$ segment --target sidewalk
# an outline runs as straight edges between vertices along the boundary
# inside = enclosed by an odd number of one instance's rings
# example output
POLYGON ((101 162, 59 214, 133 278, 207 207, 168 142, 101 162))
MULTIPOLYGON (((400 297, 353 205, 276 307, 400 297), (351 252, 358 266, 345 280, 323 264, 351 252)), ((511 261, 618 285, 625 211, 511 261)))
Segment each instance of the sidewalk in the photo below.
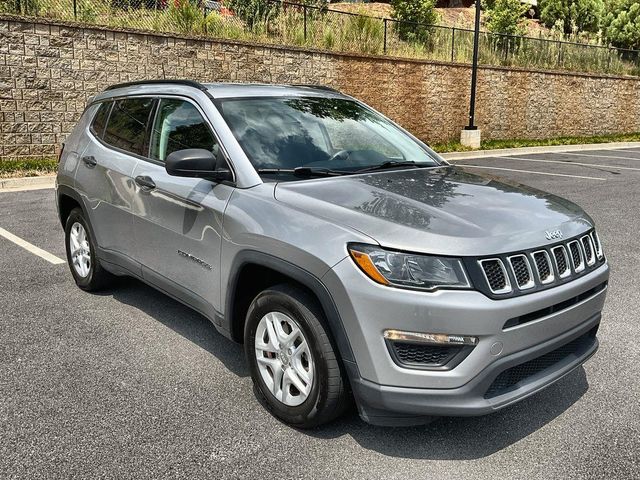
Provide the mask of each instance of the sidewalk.
POLYGON ((640 148, 640 142, 613 142, 609 143, 566 145, 516 148, 488 150, 477 150, 469 151, 444 153, 440 155, 447 160, 459 160, 488 157, 497 157, 552 153, 574 152, 585 151, 610 150, 628 148, 640 148))

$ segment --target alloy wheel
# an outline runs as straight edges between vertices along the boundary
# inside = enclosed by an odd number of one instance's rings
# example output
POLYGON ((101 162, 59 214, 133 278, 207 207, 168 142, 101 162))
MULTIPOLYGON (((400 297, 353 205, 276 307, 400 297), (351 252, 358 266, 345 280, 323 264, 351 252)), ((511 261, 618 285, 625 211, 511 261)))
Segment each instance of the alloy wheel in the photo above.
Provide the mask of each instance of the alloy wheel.
POLYGON ((86 230, 82 224, 76 221, 72 226, 70 231, 69 240, 70 251, 72 264, 75 271, 80 277, 84 278, 88 276, 91 268, 91 255, 90 246, 86 230))
POLYGON ((312 389, 314 377, 314 364, 309 345, 301 329, 294 320, 284 313, 273 311, 263 316, 257 326, 255 341, 255 352, 258 369, 263 380, 273 396, 282 403, 291 407, 299 406, 307 399, 312 389))

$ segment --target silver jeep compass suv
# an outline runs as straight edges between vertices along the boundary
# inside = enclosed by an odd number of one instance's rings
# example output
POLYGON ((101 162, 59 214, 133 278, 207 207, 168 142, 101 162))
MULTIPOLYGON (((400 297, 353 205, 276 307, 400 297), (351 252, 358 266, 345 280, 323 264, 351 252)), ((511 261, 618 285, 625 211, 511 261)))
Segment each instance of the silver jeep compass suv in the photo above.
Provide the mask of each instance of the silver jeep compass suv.
POLYGON ((121 274, 136 277, 204 314, 223 335, 243 344, 260 401, 277 417, 298 428, 315 426, 334 419, 355 401, 361 417, 372 424, 417 424, 434 415, 477 415, 489 413, 532 395, 578 367, 593 354, 610 272, 592 219, 573 203, 531 188, 472 174, 448 164, 426 145, 365 104, 331 89, 319 87, 196 83, 192 81, 148 81, 113 86, 92 99, 61 152, 56 194, 71 273, 80 288, 93 292, 121 274))

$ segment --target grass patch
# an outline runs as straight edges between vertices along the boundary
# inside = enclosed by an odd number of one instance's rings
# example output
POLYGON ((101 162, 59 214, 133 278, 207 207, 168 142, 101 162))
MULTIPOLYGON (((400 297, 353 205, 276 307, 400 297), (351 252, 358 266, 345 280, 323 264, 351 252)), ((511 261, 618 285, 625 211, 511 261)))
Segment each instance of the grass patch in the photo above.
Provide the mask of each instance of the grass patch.
POLYGON ((12 160, 0 160, 0 178, 30 177, 53 174, 57 171, 57 159, 53 158, 24 158, 26 159, 12 160))
MULTIPOLYGON (((530 147, 571 145, 622 142, 640 142, 640 133, 631 133, 626 134, 605 135, 586 137, 560 137, 548 139, 534 140, 522 139, 492 140, 481 141, 481 150, 504 149, 530 147)), ((436 152, 443 153, 468 151, 472 150, 456 141, 451 141, 444 143, 432 144, 431 146, 436 152)))

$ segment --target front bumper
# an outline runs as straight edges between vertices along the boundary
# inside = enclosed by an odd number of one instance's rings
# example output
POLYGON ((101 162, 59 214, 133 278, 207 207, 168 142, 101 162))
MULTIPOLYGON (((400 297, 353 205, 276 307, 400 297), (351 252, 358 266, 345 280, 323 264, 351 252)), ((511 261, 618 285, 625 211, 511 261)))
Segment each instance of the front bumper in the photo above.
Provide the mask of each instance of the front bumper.
POLYGON ((422 423, 429 420, 431 416, 469 416, 489 414, 532 395, 552 384, 580 366, 594 354, 599 346, 595 333, 600 321, 599 313, 579 327, 559 337, 545 343, 500 359, 489 366, 479 375, 463 386, 455 389, 426 389, 385 386, 360 379, 352 380, 352 387, 358 403, 360 413, 364 420, 372 424, 381 425, 410 425, 422 423), (531 361, 581 337, 585 338, 577 350, 552 366, 526 378, 501 395, 485 399, 485 393, 500 374, 512 367, 531 361))
POLYGON ((420 416, 443 415, 480 415, 492 412, 533 394, 557 380, 582 364, 597 350, 598 342, 594 335, 574 352, 552 366, 527 377, 507 392, 490 398, 484 398, 490 386, 502 371, 540 357, 598 328, 607 287, 594 294, 559 311, 511 328, 504 328, 507 320, 562 303, 607 282, 610 271, 607 264, 572 282, 544 291, 509 299, 493 300, 475 291, 442 291, 430 293, 396 289, 374 284, 355 267, 349 258, 332 269, 323 279, 336 303, 353 351, 355 363, 345 362, 362 417, 373 424, 409 424, 418 422, 420 416), (430 370, 405 368, 394 362, 383 338, 383 331, 389 328, 411 331, 477 336, 479 343, 461 363, 450 370, 430 370))

